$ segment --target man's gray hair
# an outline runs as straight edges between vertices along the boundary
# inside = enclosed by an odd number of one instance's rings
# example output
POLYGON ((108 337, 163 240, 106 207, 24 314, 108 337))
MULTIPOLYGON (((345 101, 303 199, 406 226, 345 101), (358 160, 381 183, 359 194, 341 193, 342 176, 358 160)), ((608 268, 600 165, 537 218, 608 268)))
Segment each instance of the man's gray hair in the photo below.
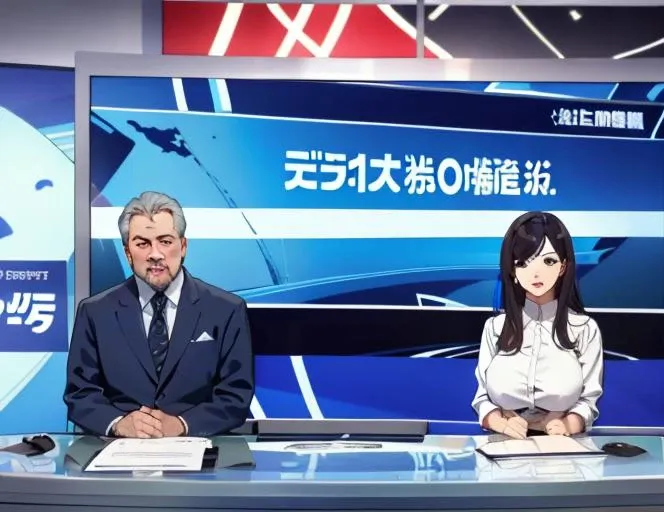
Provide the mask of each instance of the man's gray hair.
POLYGON ((123 245, 127 246, 129 237, 129 225, 132 218, 137 215, 141 215, 152 219, 154 215, 163 212, 169 212, 173 217, 175 229, 180 237, 184 237, 186 229, 186 221, 181 207, 178 201, 162 193, 150 191, 146 191, 133 198, 128 202, 118 220, 118 225, 123 245))

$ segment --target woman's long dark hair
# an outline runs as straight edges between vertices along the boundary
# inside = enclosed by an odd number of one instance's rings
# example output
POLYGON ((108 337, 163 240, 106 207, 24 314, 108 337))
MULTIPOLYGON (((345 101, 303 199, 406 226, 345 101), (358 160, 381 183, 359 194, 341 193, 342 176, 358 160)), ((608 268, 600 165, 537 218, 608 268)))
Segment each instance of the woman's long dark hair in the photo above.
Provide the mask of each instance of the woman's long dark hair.
POLYGON ((585 312, 576 281, 576 265, 572 239, 564 224, 555 215, 545 212, 529 212, 517 218, 508 229, 502 244, 500 258, 500 273, 502 285, 502 302, 506 317, 502 331, 498 339, 498 349, 505 352, 516 353, 520 351, 523 341, 523 323, 522 312, 526 297, 524 289, 515 280, 515 261, 520 263, 539 255, 548 239, 558 255, 565 263, 565 271, 555 284, 555 294, 558 304, 553 324, 555 342, 565 349, 576 349, 576 340, 570 340, 568 333, 568 309, 580 314, 585 312))

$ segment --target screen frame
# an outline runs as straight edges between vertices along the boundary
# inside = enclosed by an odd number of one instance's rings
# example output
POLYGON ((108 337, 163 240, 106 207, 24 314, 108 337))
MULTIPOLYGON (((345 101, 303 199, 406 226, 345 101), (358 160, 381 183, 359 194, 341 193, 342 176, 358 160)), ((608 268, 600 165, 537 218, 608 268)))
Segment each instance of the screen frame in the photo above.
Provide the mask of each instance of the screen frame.
MULTIPOLYGON (((453 81, 596 82, 664 82, 664 59, 655 58, 629 59, 452 59, 448 60, 403 58, 383 59, 248 58, 204 56, 178 56, 77 52, 75 59, 75 267, 75 307, 90 294, 91 279, 90 152, 90 138, 89 117, 91 105, 91 78, 97 76, 109 76, 250 79, 332 80, 339 81, 453 81)), ((648 313, 664 313, 664 310, 647 310, 648 313)))

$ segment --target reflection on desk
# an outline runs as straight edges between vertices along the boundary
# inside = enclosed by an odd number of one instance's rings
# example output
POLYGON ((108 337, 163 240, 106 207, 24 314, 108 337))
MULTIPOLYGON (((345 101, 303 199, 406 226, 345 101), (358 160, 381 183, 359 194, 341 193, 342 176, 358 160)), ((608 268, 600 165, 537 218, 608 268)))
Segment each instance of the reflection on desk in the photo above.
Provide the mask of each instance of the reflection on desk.
MULTIPOLYGON (((664 452, 661 437, 613 436, 580 436, 577 441, 592 450, 599 450, 605 443, 619 441, 637 445, 645 449, 647 453, 634 459, 606 456, 553 457, 528 459, 513 459, 492 461, 479 455, 476 460, 477 480, 488 482, 531 481, 580 481, 601 480, 621 476, 644 477, 654 475, 658 475, 664 478, 664 452)), ((504 436, 492 435, 490 436, 473 436, 478 447, 490 442, 508 439, 504 436)))
MULTIPOLYGON (((611 456, 552 459, 529 459, 493 462, 476 452, 477 447, 488 441, 487 436, 426 436, 422 443, 385 443, 388 450, 310 452, 284 451, 272 442, 257 442, 255 436, 232 437, 236 440, 246 439, 252 450, 255 467, 216 468, 199 472, 149 475, 86 473, 66 455, 74 440, 94 443, 94 437, 52 435, 57 447, 43 456, 27 457, 0 452, 0 493, 5 501, 0 506, 23 505, 32 510, 46 503, 64 506, 106 506, 119 511, 121 506, 181 510, 200 509, 313 510, 317 509, 344 510, 351 504, 358 510, 382 510, 388 508, 431 510, 450 510, 464 508, 504 510, 532 510, 550 505, 551 499, 564 496, 565 506, 586 510, 592 507, 609 507, 617 498, 623 505, 642 510, 648 505, 664 505, 664 453, 661 437, 621 436, 596 436, 581 438, 582 442, 601 448, 605 443, 621 441, 643 447, 649 453, 632 458, 620 458, 611 456)), ((0 437, 0 447, 20 442, 23 436, 0 437)))
MULTIPOLYGON (((54 438, 55 444, 55 448, 47 453, 42 455, 29 457, 4 451, 0 451, 0 473, 56 473, 57 469, 57 460, 60 456, 61 452, 61 446, 54 438)), ((16 435, 12 436, 0 436, 0 449, 21 443, 23 439, 24 435, 16 435)))
POLYGON ((423 443, 361 443, 353 442, 321 443, 263 442, 249 443, 258 467, 270 472, 270 478, 279 478, 285 480, 333 480, 342 478, 351 481, 366 479, 369 473, 372 481, 440 481, 448 478, 448 468, 464 468, 466 478, 472 479, 475 463, 475 457, 473 440, 466 436, 430 439, 423 443))
MULTIPOLYGON (((316 443, 311 443, 308 451, 287 448, 302 443, 282 442, 257 442, 250 435, 247 439, 257 465, 252 469, 239 468, 204 472, 189 475, 175 474, 173 478, 263 481, 296 480, 356 481, 361 479, 375 481, 465 481, 500 482, 532 480, 537 481, 571 481, 616 478, 664 477, 664 447, 661 437, 620 436, 580 437, 579 441, 590 448, 601 448, 605 443, 621 441, 643 447, 648 453, 632 459, 607 456, 593 457, 531 459, 492 461, 475 452, 477 448, 492 440, 497 440, 497 436, 427 436, 423 443, 380 443, 381 449, 353 447, 358 443, 338 444, 331 450, 315 450, 316 443)), ((0 451, 0 473, 34 473, 82 476, 81 468, 65 463, 65 456, 72 443, 86 437, 73 435, 54 435, 55 448, 46 454, 32 457, 0 451)), ((0 448, 22 442, 23 435, 0 436, 0 448)))

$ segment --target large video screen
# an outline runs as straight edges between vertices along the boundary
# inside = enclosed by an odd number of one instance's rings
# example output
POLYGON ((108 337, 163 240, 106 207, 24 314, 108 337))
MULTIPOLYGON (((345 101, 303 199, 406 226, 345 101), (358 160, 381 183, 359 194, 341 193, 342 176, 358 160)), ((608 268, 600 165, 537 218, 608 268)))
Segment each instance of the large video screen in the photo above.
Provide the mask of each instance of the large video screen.
POLYGON ((383 82, 262 79, 183 78, 92 75, 89 116, 91 210, 90 293, 98 293, 130 276, 116 224, 124 203, 144 190, 158 190, 176 197, 186 210, 189 244, 186 265, 195 276, 243 296, 249 304, 257 371, 257 392, 252 408, 253 417, 334 418, 425 418, 458 428, 477 425, 470 405, 475 389, 474 371, 483 322, 499 304, 496 294, 500 243, 511 222, 524 210, 545 210, 558 214, 574 238, 581 296, 602 330, 606 359, 605 394, 600 403, 599 425, 664 425, 664 408, 654 406, 648 390, 664 384, 662 338, 664 299, 664 83, 383 82), (628 417, 621 411, 627 400, 631 405, 628 417))
POLYGON ((73 319, 74 285, 74 71, 67 69, 0 64, 0 427, 0 434, 24 432, 58 432, 66 429, 66 411, 62 400, 69 334, 73 319))
POLYGON ((187 265, 193 274, 245 297, 250 303, 402 306, 493 307, 500 244, 510 222, 523 210, 556 211, 573 234, 582 293, 588 308, 664 310, 664 128, 662 124, 664 85, 640 83, 397 83, 96 77, 92 81, 91 141, 92 217, 92 294, 130 275, 116 228, 119 208, 141 190, 157 189, 177 197, 186 210, 190 243, 187 265))

